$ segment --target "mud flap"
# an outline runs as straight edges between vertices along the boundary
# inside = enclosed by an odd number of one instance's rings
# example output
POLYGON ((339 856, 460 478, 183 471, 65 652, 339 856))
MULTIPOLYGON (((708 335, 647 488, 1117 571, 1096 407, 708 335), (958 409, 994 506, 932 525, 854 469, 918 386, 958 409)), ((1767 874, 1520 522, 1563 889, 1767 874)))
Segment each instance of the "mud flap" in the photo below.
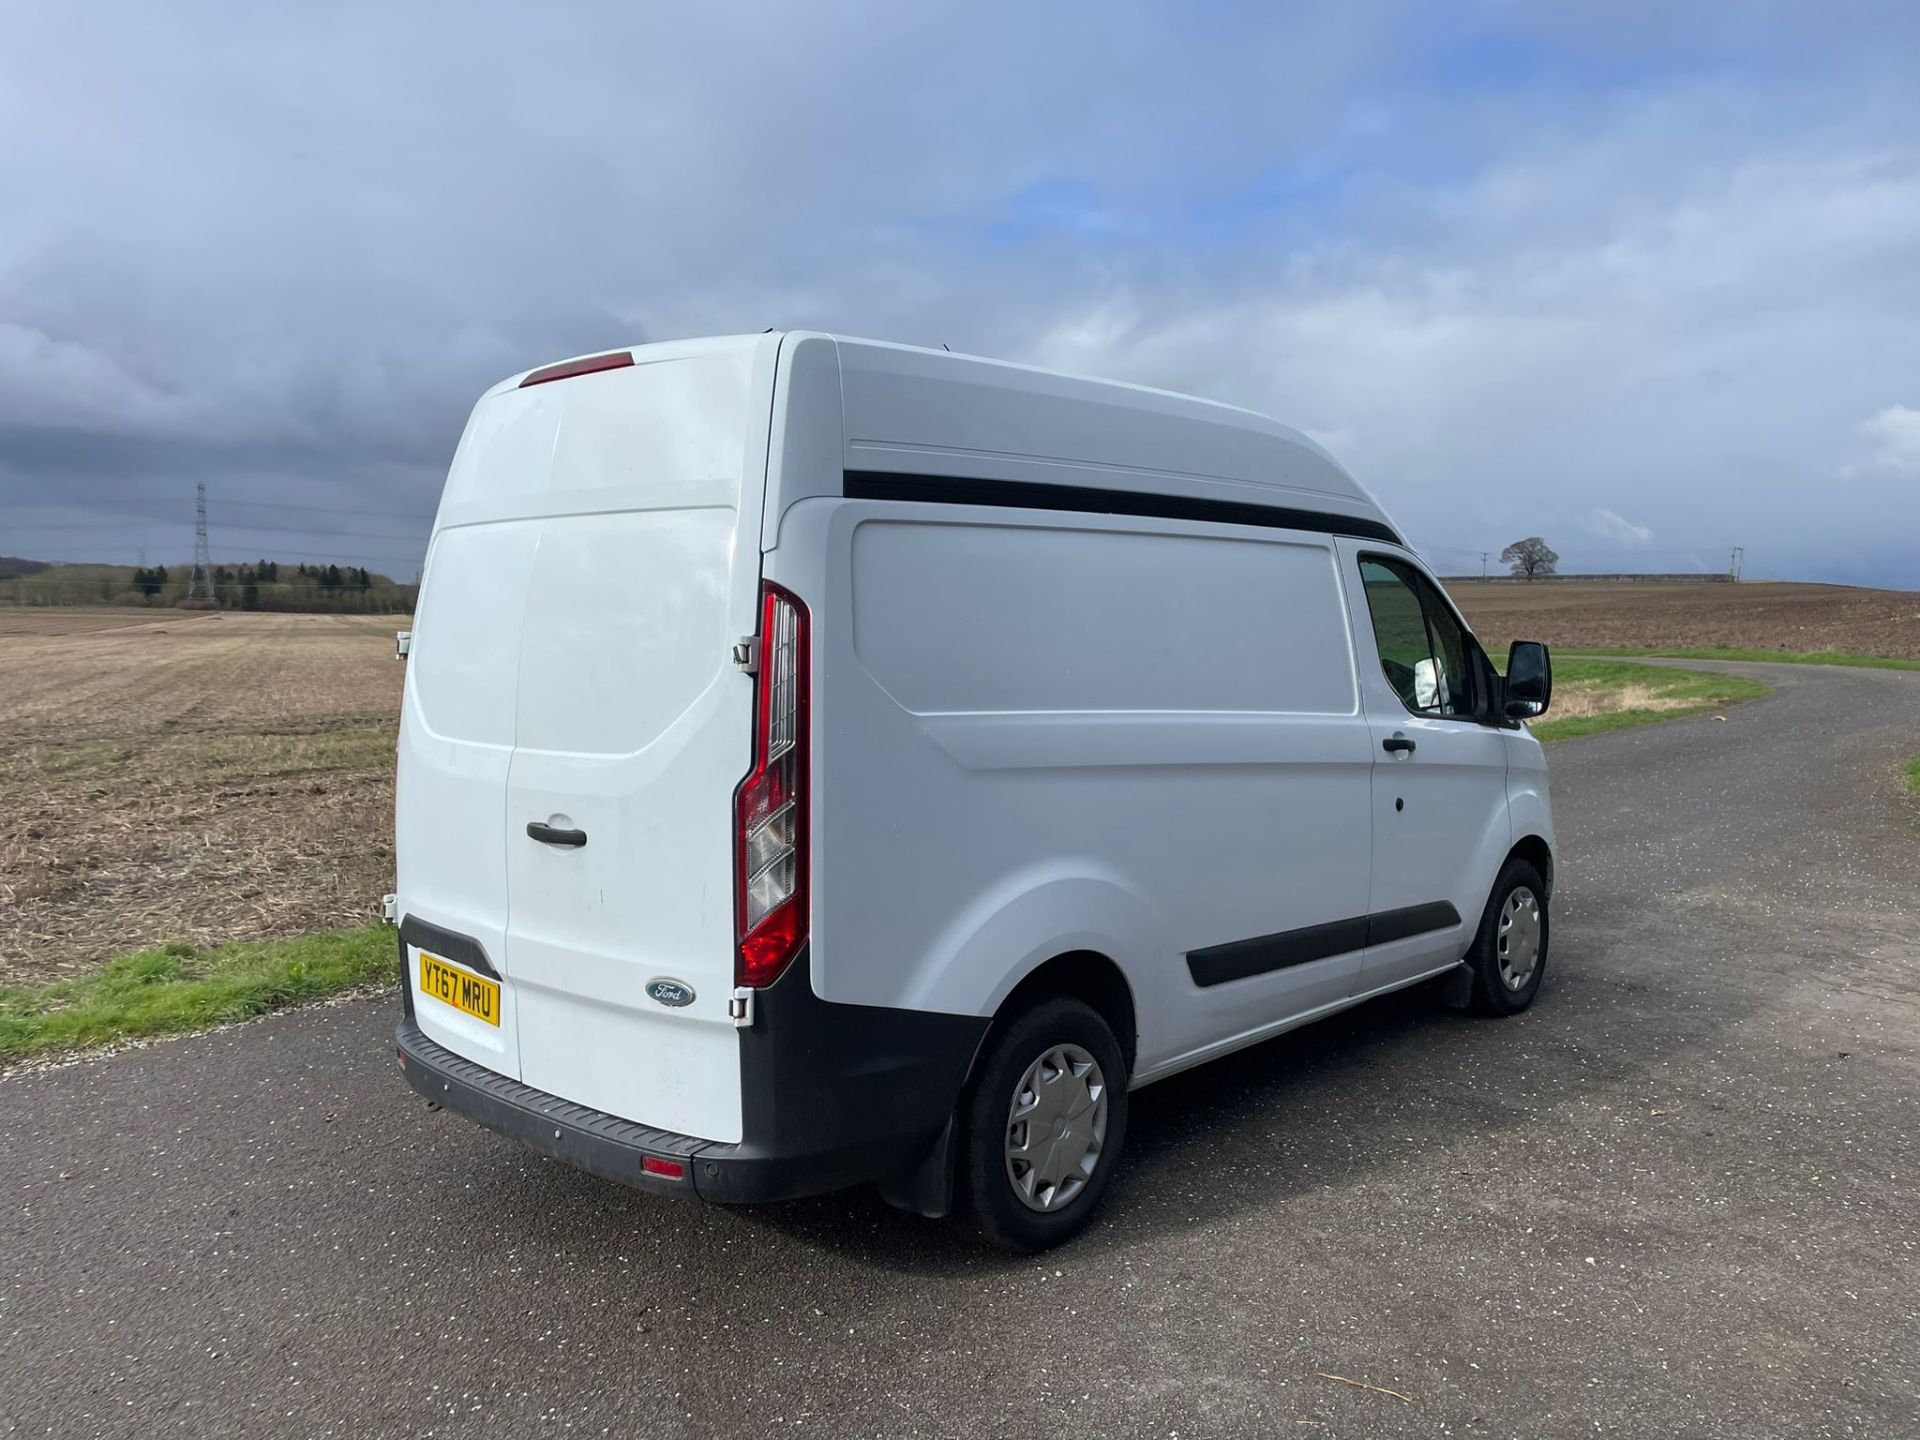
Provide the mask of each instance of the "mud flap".
POLYGON ((882 1198, 897 1208, 932 1219, 946 1218, 953 1210, 954 1176, 957 1141, 955 1121, 951 1116, 940 1135, 924 1159, 914 1169, 878 1182, 876 1186, 882 1198))
POLYGON ((1473 981, 1472 973, 1466 963, 1462 963, 1433 982, 1437 993, 1442 1002, 1455 1009, 1466 1009, 1470 1003, 1473 981))

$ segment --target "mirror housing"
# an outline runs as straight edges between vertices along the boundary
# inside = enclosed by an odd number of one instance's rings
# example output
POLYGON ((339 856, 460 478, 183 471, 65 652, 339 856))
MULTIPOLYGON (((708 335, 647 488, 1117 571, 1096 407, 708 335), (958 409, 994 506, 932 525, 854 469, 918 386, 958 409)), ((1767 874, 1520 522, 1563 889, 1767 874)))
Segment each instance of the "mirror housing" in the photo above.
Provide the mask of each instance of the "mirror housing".
POLYGON ((1504 712, 1508 718, 1517 720, 1535 718, 1545 713, 1550 704, 1552 692, 1552 670, 1549 649, 1543 642, 1515 640, 1510 647, 1504 682, 1504 712))

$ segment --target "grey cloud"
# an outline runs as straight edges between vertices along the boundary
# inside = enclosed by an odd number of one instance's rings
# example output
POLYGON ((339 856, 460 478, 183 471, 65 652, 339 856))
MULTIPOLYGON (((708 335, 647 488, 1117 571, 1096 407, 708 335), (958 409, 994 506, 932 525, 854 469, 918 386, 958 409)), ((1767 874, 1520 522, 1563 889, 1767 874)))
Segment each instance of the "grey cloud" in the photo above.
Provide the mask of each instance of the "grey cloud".
POLYGON ((424 513, 473 396, 500 376, 541 361, 651 337, 807 325, 937 343, 1168 385, 1246 403, 1325 434, 1425 543, 1470 551, 1543 529, 1568 556, 1609 557, 1580 519, 1606 508, 1656 532, 1647 552, 1745 542, 1759 570, 1913 581, 1916 542, 1863 558, 1846 535, 1891 498, 1889 475, 1865 465, 1862 420, 1919 401, 1919 106, 1900 58, 1920 39, 1905 9, 1770 7, 1453 7, 1444 17, 1373 5, 1233 10, 1117 3, 1097 13, 1005 5, 941 10, 841 3, 791 7, 455 6, 272 8, 190 2, 166 7, 39 7, 0 51, 0 548, 69 555, 174 544, 191 482, 206 478, 236 547, 406 546, 264 529, 271 503, 424 513), (1433 76, 1430 55, 1481 32, 1545 55, 1541 77, 1433 76), (1862 469, 1838 500, 1808 502, 1848 462, 1862 469))

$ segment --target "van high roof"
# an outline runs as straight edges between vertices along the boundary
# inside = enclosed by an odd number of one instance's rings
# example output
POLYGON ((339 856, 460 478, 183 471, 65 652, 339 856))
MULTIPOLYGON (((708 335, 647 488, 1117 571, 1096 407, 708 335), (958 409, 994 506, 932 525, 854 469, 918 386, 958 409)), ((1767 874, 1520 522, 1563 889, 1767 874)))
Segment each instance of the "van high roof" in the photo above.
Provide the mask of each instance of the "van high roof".
MULTIPOLYGON (((1118 490, 1335 514, 1396 541, 1398 535, 1375 498, 1319 444, 1300 431, 1253 411, 1180 393, 943 350, 816 332, 797 331, 661 342, 626 350, 634 365, 723 353, 752 354, 758 364, 778 364, 790 384, 839 388, 845 472, 1118 490)), ((511 390, 549 372, 571 373, 575 360, 509 377, 488 394, 511 390)), ((772 513, 801 496, 787 492, 772 513)))

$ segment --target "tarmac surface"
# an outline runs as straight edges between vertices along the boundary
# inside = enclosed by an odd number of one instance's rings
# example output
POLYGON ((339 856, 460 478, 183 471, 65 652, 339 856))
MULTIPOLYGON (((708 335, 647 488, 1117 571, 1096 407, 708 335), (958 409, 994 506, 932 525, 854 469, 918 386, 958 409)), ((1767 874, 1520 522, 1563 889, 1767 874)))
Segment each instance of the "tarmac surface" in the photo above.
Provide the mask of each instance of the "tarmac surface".
POLYGON ((1920 673, 1733 664, 1778 686, 1773 697, 1707 716, 1552 747, 1561 853, 1550 966, 1538 1003, 1514 1021, 1468 1019, 1414 993, 1388 998, 1137 1093, 1123 1168, 1094 1231, 1053 1255, 1011 1259, 860 1192, 753 1210, 707 1208, 634 1194, 538 1158, 412 1096, 392 1060, 397 999, 362 999, 0 1081, 0 1435, 1129 1436, 1920 1435, 1920 801, 1902 792, 1895 765, 1920 749, 1920 673))

